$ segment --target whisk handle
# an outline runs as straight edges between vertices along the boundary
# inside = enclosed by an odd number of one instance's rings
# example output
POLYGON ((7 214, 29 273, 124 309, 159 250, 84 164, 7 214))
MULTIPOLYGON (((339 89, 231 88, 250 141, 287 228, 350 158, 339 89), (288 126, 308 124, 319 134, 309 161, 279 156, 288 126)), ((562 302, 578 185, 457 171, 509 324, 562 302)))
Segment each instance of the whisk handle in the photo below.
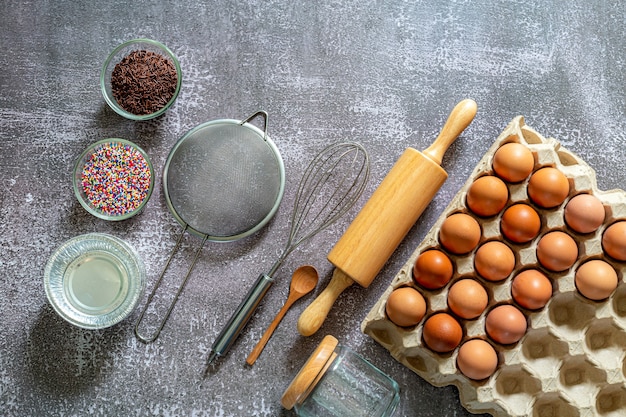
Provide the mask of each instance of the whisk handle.
POLYGON ((329 284, 311 304, 303 311, 298 320, 297 327, 300 334, 304 336, 309 336, 315 333, 321 327, 338 296, 355 281, 337 267, 334 271, 333 276, 329 284))
POLYGON ((261 274, 258 278, 227 323, 211 347, 211 353, 209 363, 218 356, 222 356, 226 354, 243 329, 269 289, 274 282, 273 278, 265 274, 261 274))

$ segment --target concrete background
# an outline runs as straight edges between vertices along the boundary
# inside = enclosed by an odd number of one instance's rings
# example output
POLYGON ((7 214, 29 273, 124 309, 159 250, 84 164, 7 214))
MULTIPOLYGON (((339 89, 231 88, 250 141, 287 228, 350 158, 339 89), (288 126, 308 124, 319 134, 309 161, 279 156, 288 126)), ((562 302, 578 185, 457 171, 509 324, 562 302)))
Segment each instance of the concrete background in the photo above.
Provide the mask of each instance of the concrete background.
MULTIPOLYGON (((325 333, 331 333, 398 381, 402 390, 398 416, 467 416, 454 387, 435 388, 392 359, 386 350, 359 331, 361 321, 467 177, 479 159, 512 118, 523 114, 527 124, 546 136, 554 136, 596 169, 599 189, 624 188, 625 132, 626 5, 622 2, 576 0, 566 1, 419 0, 415 1, 161 1, 41 1, 7 0, 0 3, 0 41, 2 46, 0 90, 0 414, 10 416, 294 416, 280 406, 280 395, 325 333), (258 234, 233 244, 207 243, 190 280, 159 340, 147 346, 137 341, 132 330, 138 311, 119 325, 100 331, 84 331, 65 323, 48 305, 42 283, 44 265, 56 247, 75 235, 96 231, 114 234, 135 246, 146 264, 150 291, 181 229, 166 207, 159 177, 171 146, 188 130, 202 122, 222 118, 243 119, 259 109, 269 112, 269 133, 283 155, 287 174, 286 195, 274 220, 258 234), (331 267, 325 257, 356 211, 290 256, 276 275, 277 282, 237 343, 208 380, 200 377, 211 344, 258 274, 269 269, 285 243, 296 188, 307 162, 326 144, 347 140, 360 141, 371 155, 372 177, 360 207, 407 146, 425 149, 437 134, 454 104, 467 96, 476 100, 480 110, 473 124, 449 150, 443 162, 450 178, 369 289, 350 287, 338 301, 321 331, 309 338, 299 336, 295 327, 298 315, 314 297, 299 301, 284 319, 255 366, 247 367, 244 360, 286 298, 292 270, 304 263, 314 264, 322 274, 316 294, 329 282, 331 267), (86 213, 73 196, 70 176, 74 160, 88 144, 109 136, 131 139, 148 152, 158 174, 156 190, 142 215, 120 223, 106 223, 86 213), (135 123, 121 118, 106 106, 99 89, 100 68, 108 53, 122 42, 135 37, 149 37, 167 44, 180 59, 184 80, 178 101, 161 119, 135 123)), ((200 240, 188 235, 157 300, 164 305, 182 277, 200 240)))

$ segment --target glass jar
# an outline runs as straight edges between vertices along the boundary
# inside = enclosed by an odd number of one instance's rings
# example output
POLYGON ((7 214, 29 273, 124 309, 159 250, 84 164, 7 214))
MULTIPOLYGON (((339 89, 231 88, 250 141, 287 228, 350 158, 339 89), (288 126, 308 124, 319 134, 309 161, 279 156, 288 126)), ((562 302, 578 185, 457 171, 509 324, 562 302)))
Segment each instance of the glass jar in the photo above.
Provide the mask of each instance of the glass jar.
POLYGON ((309 358, 282 396, 281 403, 287 409, 294 409, 297 415, 301 417, 325 416, 342 417, 389 417, 393 414, 399 402, 399 387, 397 383, 352 350, 339 344, 335 337, 327 335, 309 358))

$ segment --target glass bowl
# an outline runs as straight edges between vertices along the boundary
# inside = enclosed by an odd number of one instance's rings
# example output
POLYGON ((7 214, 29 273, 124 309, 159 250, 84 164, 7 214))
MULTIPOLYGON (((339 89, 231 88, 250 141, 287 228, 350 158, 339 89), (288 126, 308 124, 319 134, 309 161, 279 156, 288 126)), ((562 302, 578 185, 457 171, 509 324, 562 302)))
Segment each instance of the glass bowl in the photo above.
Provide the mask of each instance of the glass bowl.
POLYGON ((92 233, 74 237, 63 244, 55 251, 46 264, 44 272, 44 285, 47 297, 53 308, 62 318, 76 326, 87 329, 102 329, 116 324, 128 316, 136 306, 144 291, 146 278, 144 265, 133 248, 123 240, 107 234, 92 233))
MULTIPOLYGON (((156 41, 148 39, 133 39, 122 44, 113 50, 104 63, 100 77, 101 90, 107 104, 118 114, 128 119, 141 121, 151 119, 162 115, 175 101, 179 93, 182 82, 182 74, 179 61, 173 53, 164 45, 156 41), (112 82, 113 72, 118 64, 127 71, 136 74, 139 69, 146 69, 145 65, 139 68, 137 62, 144 63, 144 58, 135 60, 135 65, 127 64, 125 60, 137 51, 145 51, 164 57, 176 70, 176 85, 171 98, 154 101, 156 97, 149 94, 150 89, 146 83, 139 85, 137 81, 130 81, 132 77, 126 77, 127 83, 120 90, 121 95, 126 95, 131 90, 144 96, 139 101, 143 104, 143 108, 149 108, 153 110, 148 114, 137 112, 132 112, 130 108, 121 104, 114 96, 114 86, 112 82)), ((157 78, 163 79, 163 68, 161 64, 157 78)), ((151 71, 156 71, 151 63, 151 71)), ((152 72, 153 76, 157 74, 152 72)))
POLYGON ((90 213, 99 218, 112 221, 118 221, 127 219, 143 211, 153 191, 155 179, 153 167, 148 156, 139 146, 125 139, 111 138, 98 141, 89 146, 80 156, 75 164, 73 176, 73 187, 75 195, 82 206, 90 213))

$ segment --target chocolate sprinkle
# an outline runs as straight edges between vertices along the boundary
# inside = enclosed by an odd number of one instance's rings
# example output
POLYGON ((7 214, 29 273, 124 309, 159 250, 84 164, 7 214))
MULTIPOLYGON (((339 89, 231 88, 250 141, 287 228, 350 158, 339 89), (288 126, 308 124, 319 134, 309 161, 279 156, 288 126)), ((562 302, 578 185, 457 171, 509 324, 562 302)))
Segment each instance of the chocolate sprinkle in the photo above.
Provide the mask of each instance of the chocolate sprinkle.
POLYGON ((128 112, 137 115, 147 115, 156 112, 164 107, 174 95, 176 89, 178 76, 176 69, 171 61, 162 55, 150 51, 138 50, 132 52, 121 60, 115 67, 112 73, 111 80, 112 94, 122 108, 128 112))

